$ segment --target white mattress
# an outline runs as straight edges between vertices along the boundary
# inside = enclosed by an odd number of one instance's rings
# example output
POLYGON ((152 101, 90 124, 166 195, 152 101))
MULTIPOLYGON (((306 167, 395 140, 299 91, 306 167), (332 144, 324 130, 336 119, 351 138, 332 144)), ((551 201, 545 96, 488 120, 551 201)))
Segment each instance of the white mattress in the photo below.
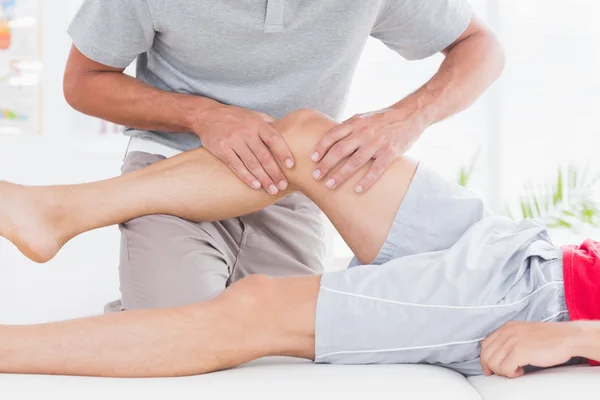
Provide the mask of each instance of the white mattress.
POLYGON ((485 400, 529 400, 546 399, 550 400, 581 399, 595 399, 600 398, 600 367, 594 367, 579 365, 544 370, 529 374, 514 380, 502 378, 496 376, 488 377, 472 377, 468 379, 485 400))
POLYGON ((306 399, 444 399, 477 400, 564 399, 580 393, 589 395, 600 393, 600 368, 582 367, 569 367, 539 372, 514 380, 492 377, 479 377, 468 379, 448 369, 422 365, 393 365, 347 366, 316 365, 305 361, 286 358, 269 358, 254 362, 233 370, 193 377, 158 379, 119 379, 13 375, 0 375, 0 398, 5 399, 111 399, 259 399, 263 400, 306 399))

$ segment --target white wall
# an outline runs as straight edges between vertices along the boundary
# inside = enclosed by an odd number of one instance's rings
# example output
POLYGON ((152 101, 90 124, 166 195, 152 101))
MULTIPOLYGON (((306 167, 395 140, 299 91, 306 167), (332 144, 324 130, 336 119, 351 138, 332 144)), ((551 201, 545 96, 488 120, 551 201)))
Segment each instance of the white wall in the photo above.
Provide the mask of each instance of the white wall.
MULTIPOLYGON (((45 0, 43 11, 43 94, 42 135, 0 135, 0 179, 27 184, 52 184, 81 182, 106 178, 118 174, 126 140, 112 136, 101 138, 91 132, 97 122, 81 123, 81 117, 71 110, 62 96, 62 74, 70 46, 70 40, 66 32, 66 28, 75 10, 67 0, 60 0, 61 6, 54 0, 45 0), (91 128, 77 129, 77 125, 91 128)), ((101 311, 104 302, 118 298, 118 232, 116 228, 108 228, 84 235, 70 243, 57 258, 47 265, 37 265, 25 259, 6 241, 0 239, 0 322, 5 323, 31 323, 72 317, 101 311)))
MULTIPOLYGON (((118 233, 116 228, 107 228, 83 235, 69 243, 56 259, 45 265, 38 265, 25 259, 9 242, 0 239, 0 322, 5 323, 30 323, 67 318, 101 311, 104 302, 118 298, 118 233)), ((66 151, 45 148, 36 143, 29 144, 26 151, 21 149, 15 157, 7 158, 6 153, 12 153, 23 144, 7 145, 4 140, 0 147, 0 178, 30 184, 42 184, 84 181, 103 178, 118 173, 120 156, 116 154, 83 153, 78 151, 66 151)))

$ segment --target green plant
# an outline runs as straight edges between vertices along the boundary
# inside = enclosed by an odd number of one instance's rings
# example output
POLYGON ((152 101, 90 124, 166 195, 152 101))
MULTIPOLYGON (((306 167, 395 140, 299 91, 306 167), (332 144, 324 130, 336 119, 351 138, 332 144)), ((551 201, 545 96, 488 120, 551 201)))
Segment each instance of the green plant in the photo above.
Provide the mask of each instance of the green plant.
POLYGON ((473 172, 478 160, 479 156, 479 147, 467 165, 464 164, 460 166, 458 180, 457 178, 457 183, 461 186, 467 188, 473 172))
POLYGON ((556 175, 551 183, 545 183, 538 185, 531 182, 526 185, 524 194, 520 196, 519 207, 522 218, 538 218, 544 220, 549 227, 563 227, 571 229, 578 224, 598 225, 600 221, 600 205, 593 199, 594 191, 600 178, 600 174, 590 175, 588 167, 580 169, 570 164, 566 169, 562 167, 558 167, 556 175))
MULTIPOLYGON (((525 185, 524 192, 519 198, 518 206, 521 218, 535 218, 543 220, 549 228, 562 227, 570 229, 582 224, 600 226, 600 203, 593 198, 600 178, 600 174, 590 174, 590 167, 580 168, 569 164, 566 168, 559 166, 555 175, 550 183, 546 182, 536 184, 532 181, 525 185)), ((468 164, 461 165, 456 183, 464 187, 467 187, 479 157, 479 148, 468 164)), ((509 206, 505 206, 505 212, 507 216, 514 218, 509 206)))

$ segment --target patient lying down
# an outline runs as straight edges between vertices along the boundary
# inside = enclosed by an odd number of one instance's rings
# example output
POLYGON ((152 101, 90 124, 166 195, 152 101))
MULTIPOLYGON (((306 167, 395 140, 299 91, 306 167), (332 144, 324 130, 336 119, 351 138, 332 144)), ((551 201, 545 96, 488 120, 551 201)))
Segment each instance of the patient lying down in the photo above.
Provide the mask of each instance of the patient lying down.
POLYGON ((310 152, 321 136, 336 123, 313 111, 297 111, 274 123, 292 150, 298 165, 286 172, 290 187, 276 197, 248 188, 204 148, 191 151, 118 178, 83 185, 28 187, 0 182, 0 235, 13 242, 26 256, 37 262, 49 261, 67 241, 84 232, 151 214, 169 214, 195 221, 216 221, 257 211, 298 190, 322 208, 357 257, 351 268, 318 276, 275 278, 254 275, 241 280, 210 301, 169 309, 141 310, 35 326, 0 326, 0 372, 136 377, 196 375, 229 368, 263 356, 287 355, 335 364, 424 363, 445 366, 468 375, 493 373, 518 378, 527 366, 548 367, 568 362, 573 356, 600 360, 600 323, 591 320, 600 319, 600 263, 598 243, 589 240, 578 246, 559 248, 552 244, 543 225, 533 220, 518 222, 486 212, 482 201, 471 193, 438 177, 435 173, 405 158, 394 163, 370 191, 357 196, 352 179, 334 192, 311 178, 310 152))

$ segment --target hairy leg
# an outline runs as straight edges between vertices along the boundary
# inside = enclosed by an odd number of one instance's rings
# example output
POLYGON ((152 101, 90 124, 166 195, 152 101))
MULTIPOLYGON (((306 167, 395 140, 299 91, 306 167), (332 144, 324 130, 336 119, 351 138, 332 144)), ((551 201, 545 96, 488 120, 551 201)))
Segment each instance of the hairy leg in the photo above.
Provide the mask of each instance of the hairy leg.
POLYGON ((49 324, 22 326, 0 326, 0 373, 21 373, 75 375, 114 377, 148 377, 193 375, 227 369, 263 356, 282 355, 313 359, 316 301, 321 277, 271 278, 255 275, 240 281, 213 300, 177 308, 133 311, 49 324))
POLYGON ((416 164, 406 159, 401 159, 391 166, 375 186, 366 193, 358 195, 351 189, 371 165, 365 166, 354 178, 333 191, 326 188, 323 181, 317 182, 311 176, 315 165, 310 159, 310 152, 321 137, 334 126, 335 122, 314 111, 304 110, 293 113, 278 121, 276 127, 286 139, 297 161, 295 168, 286 172, 291 188, 275 196, 248 188, 221 162, 204 149, 190 151, 135 172, 116 178, 87 184, 43 187, 26 187, 5 183, 0 184, 0 234, 13 242, 28 257, 41 263, 52 258, 65 243, 76 235, 96 228, 124 222, 140 216, 154 214, 168 214, 194 221, 212 221, 226 219, 260 210, 296 190, 301 191, 322 209, 360 260, 364 262, 373 261, 386 237, 396 212, 416 170, 416 164))

